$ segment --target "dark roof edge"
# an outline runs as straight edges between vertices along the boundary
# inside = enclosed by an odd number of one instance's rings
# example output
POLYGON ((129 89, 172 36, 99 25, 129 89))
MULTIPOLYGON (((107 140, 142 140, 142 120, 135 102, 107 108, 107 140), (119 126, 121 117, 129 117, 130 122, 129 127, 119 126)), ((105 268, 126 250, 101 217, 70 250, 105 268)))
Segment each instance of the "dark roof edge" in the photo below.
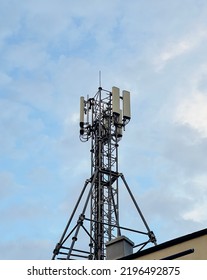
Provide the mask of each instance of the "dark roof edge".
POLYGON ((165 248, 173 246, 186 241, 199 237, 207 234, 207 228, 204 229, 196 232, 195 232, 179 237, 168 241, 152 247, 146 249, 121 258, 119 259, 122 260, 131 260, 148 254, 151 253, 158 251, 165 248))

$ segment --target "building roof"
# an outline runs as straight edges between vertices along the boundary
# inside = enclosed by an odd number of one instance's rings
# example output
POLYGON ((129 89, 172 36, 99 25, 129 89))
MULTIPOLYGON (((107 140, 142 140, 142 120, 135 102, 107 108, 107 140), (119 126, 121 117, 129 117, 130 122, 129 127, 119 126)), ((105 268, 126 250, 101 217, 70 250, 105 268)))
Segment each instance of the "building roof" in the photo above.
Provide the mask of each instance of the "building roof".
POLYGON ((139 251, 130 255, 128 255, 120 259, 121 260, 130 260, 135 259, 148 254, 164 249, 178 244, 182 243, 186 241, 193 240, 191 239, 197 238, 204 235, 207 235, 207 228, 204 229, 184 236, 179 237, 152 247, 146 249, 141 251, 139 251))

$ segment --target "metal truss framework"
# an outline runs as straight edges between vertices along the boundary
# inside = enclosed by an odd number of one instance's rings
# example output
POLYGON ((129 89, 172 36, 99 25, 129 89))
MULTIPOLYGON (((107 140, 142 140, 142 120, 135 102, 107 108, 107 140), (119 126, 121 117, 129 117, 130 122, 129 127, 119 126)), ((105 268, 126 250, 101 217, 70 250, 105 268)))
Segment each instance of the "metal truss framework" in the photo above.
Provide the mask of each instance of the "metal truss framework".
POLYGON ((118 171, 118 144, 122 137, 123 131, 130 120, 130 110, 128 97, 129 93, 125 91, 121 97, 119 94, 119 88, 112 87, 112 92, 103 89, 99 87, 98 91, 93 98, 87 97, 86 101, 81 96, 80 121, 80 138, 83 142, 91 140, 91 178, 86 180, 80 195, 60 240, 54 249, 52 259, 77 259, 84 258, 98 260, 102 260, 106 258, 105 247, 107 242, 121 235, 122 230, 126 230, 147 236, 147 241, 135 246, 142 250, 149 242, 153 242, 156 246, 156 239, 154 234, 150 229, 130 189, 123 174, 118 171), (120 226, 119 219, 119 181, 121 180, 127 191, 147 231, 145 232, 120 226), (81 229, 85 232, 89 239, 89 248, 87 251, 76 247, 78 240, 79 233, 81 229), (82 210, 74 226, 72 226, 75 215, 79 208, 84 196, 86 196, 82 210), (124 102, 121 110, 120 108, 120 100, 124 102), (89 207, 89 217, 86 217, 86 212, 89 207), (89 221, 89 227, 85 225, 89 221), (69 242, 69 246, 65 245, 69 242))

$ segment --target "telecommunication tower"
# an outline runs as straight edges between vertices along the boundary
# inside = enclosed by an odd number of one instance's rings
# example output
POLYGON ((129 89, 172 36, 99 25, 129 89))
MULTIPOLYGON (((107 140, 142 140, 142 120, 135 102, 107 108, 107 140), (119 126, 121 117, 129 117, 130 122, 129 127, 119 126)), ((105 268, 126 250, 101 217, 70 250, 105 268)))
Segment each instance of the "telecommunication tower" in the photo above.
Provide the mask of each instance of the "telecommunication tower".
POLYGON ((90 140, 91 144, 91 178, 86 180, 76 204, 63 233, 53 252, 53 259, 84 259, 102 260, 106 258, 106 244, 111 241, 122 235, 122 230, 127 230, 147 237, 147 240, 135 246, 140 250, 144 248, 150 241, 156 245, 156 239, 154 234, 150 229, 131 191, 123 174, 118 171, 118 152, 119 142, 122 138, 126 126, 129 122, 131 118, 130 105, 130 91, 122 90, 122 95, 120 95, 120 89, 116 87, 112 87, 112 91, 105 90, 100 86, 94 97, 85 99, 82 95, 80 98, 80 141, 85 142, 90 140), (120 225, 119 200, 119 192, 120 180, 127 191, 144 226, 145 231, 141 231, 124 227, 120 225), (79 240, 80 230, 85 232, 87 238, 83 240, 79 240), (87 249, 83 249, 83 243, 88 245, 87 249), (82 209, 83 210, 79 210, 82 201, 82 209), (78 212, 78 216, 75 220, 75 218, 78 212), (78 243, 81 248, 77 247, 78 243), (84 201, 84 195, 86 196, 84 201))

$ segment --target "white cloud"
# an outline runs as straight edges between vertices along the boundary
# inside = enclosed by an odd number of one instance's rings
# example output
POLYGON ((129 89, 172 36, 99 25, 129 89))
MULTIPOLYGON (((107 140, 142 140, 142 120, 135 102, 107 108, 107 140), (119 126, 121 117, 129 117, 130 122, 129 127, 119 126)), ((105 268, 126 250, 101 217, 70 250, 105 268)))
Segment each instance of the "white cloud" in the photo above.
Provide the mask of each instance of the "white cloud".
POLYGON ((185 220, 194 222, 199 223, 205 225, 207 222, 207 215, 206 217, 207 210, 207 206, 206 202, 207 196, 207 178, 206 174, 205 174, 198 176, 198 175, 193 179, 191 184, 194 185, 194 188, 190 188, 189 194, 191 197, 191 208, 184 212, 183 215, 183 219, 185 220))
POLYGON ((194 206, 194 209, 188 212, 183 215, 184 220, 193 221, 193 222, 202 223, 204 225, 206 224, 207 220, 206 214, 207 212, 207 207, 206 202, 202 202, 204 203, 199 203, 194 206))
POLYGON ((167 64, 180 56, 186 55, 187 54, 194 50, 202 44, 204 39, 206 39, 207 35, 207 33, 204 29, 199 30, 195 29, 193 32, 189 30, 189 34, 182 38, 178 39, 174 39, 174 41, 164 43, 167 44, 154 60, 154 63, 156 71, 159 71, 163 69, 167 64))
POLYGON ((163 62, 167 62, 167 61, 172 59, 179 55, 183 54, 184 53, 193 47, 192 46, 189 41, 184 40, 179 42, 178 42, 170 47, 169 48, 169 49, 164 51, 160 56, 160 60, 163 62))
POLYGON ((199 92, 197 92, 188 97, 181 99, 180 103, 179 103, 175 113, 175 121, 179 124, 187 125, 188 126, 194 129, 199 133, 201 137, 207 137, 207 97, 206 95, 199 92))

